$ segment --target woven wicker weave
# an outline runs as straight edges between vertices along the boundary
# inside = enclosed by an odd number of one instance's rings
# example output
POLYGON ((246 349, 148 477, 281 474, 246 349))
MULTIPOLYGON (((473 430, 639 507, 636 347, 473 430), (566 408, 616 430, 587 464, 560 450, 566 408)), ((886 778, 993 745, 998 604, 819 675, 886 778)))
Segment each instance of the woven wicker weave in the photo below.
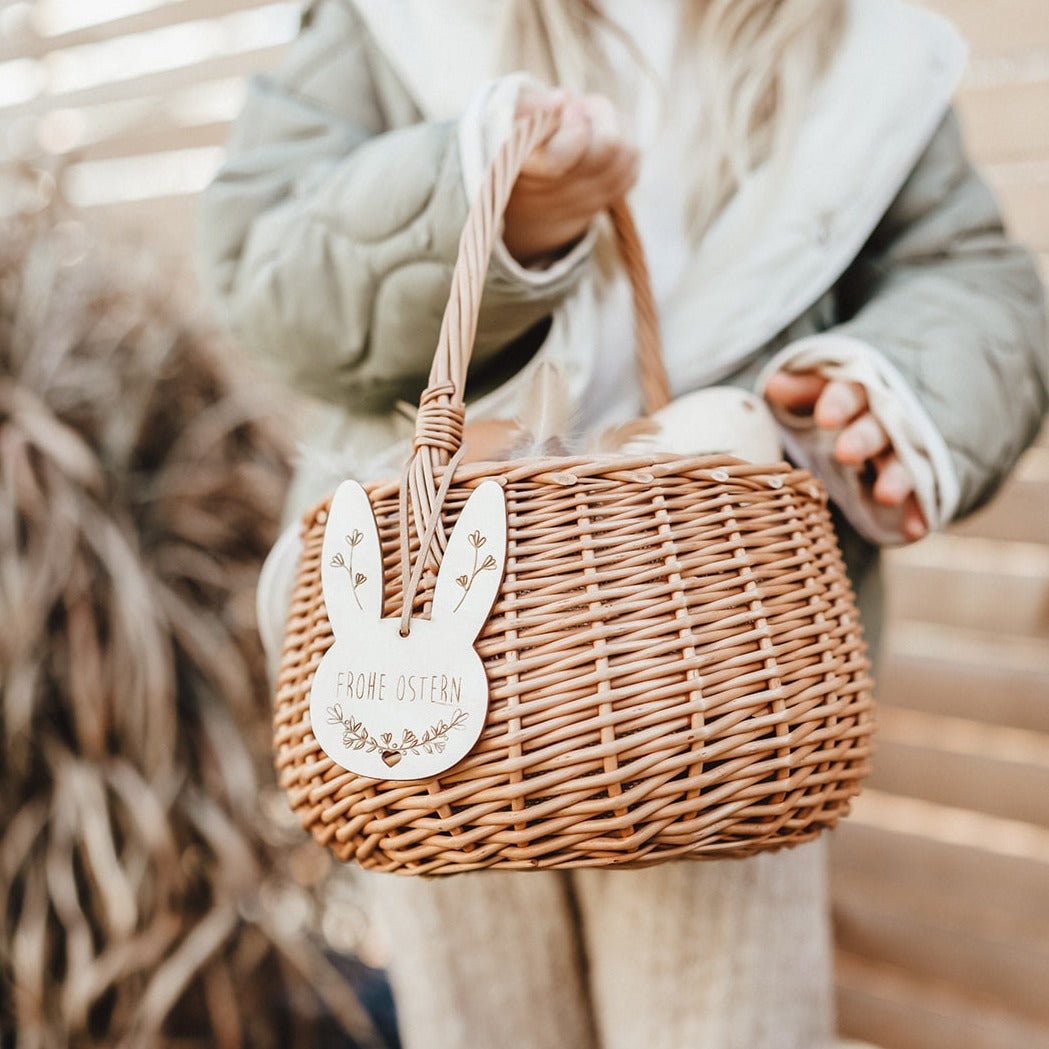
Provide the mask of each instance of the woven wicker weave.
MULTIPOLYGON (((462 463, 463 384, 476 324, 478 301, 500 216, 523 158, 551 131, 558 116, 545 112, 519 124, 496 160, 466 225, 429 386, 421 401, 415 446, 402 478, 367 486, 384 552, 386 615, 425 615, 445 538, 471 491, 487 477, 503 483, 508 513, 507 569, 495 607, 475 646, 485 663, 491 704, 480 740, 466 758, 436 779, 406 782, 369 779, 344 770, 323 753, 310 730, 309 695, 313 672, 333 640, 322 597, 320 562, 328 500, 310 510, 301 521, 303 544, 276 691, 275 752, 282 783, 304 825, 342 859, 397 873, 442 874, 485 868, 520 869, 644 865, 668 859, 739 856, 808 840, 843 817, 867 770, 874 720, 867 661, 856 610, 820 482, 787 464, 755 465, 721 457, 586 457, 462 463), (433 544, 424 569, 418 547, 433 520, 433 544)), ((634 283, 639 367, 646 408, 653 411, 669 398, 647 272, 628 212, 620 205, 612 213, 626 269, 634 283)))

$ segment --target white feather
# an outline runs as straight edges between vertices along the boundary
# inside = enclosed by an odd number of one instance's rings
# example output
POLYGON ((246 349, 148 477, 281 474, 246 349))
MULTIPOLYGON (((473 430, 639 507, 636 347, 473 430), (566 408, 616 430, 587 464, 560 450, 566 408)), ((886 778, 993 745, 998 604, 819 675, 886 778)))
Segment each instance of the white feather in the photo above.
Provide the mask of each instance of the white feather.
POLYGON ((522 397, 520 409, 514 421, 518 432, 518 439, 512 450, 512 458, 568 454, 573 442, 573 407, 568 384, 559 365, 552 361, 541 361, 537 366, 528 388, 522 397))

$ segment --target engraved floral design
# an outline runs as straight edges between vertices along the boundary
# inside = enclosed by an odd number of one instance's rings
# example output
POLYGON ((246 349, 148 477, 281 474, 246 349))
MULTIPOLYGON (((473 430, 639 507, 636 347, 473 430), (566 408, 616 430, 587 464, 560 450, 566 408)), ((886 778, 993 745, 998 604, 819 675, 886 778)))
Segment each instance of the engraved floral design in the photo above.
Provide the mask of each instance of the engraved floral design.
POLYGON ((372 735, 363 723, 354 717, 345 715, 341 706, 337 704, 328 708, 328 724, 341 725, 344 730, 342 742, 348 750, 363 750, 369 753, 379 752, 384 762, 391 767, 399 762, 405 753, 417 755, 422 751, 429 754, 443 753, 446 747, 448 734, 463 725, 469 717, 468 711, 459 710, 447 721, 440 719, 426 730, 421 737, 408 728, 404 729, 400 740, 395 742, 392 732, 384 732, 377 738, 372 735))
POLYGON ((345 569, 350 577, 351 585, 351 591, 359 609, 363 608, 357 591, 359 586, 367 580, 366 574, 353 571, 353 557, 355 548, 363 541, 363 533, 356 528, 351 533, 344 537, 350 549, 348 562, 341 552, 334 553, 330 563, 332 567, 345 569))
POLYGON ((481 549, 485 544, 487 539, 478 529, 469 534, 468 540, 474 551, 472 568, 470 572, 462 574, 456 577, 457 584, 462 588, 463 592, 454 608, 453 613, 458 611, 470 590, 477 575, 481 572, 495 569, 499 565, 497 560, 492 554, 487 554, 483 560, 479 560, 481 549))

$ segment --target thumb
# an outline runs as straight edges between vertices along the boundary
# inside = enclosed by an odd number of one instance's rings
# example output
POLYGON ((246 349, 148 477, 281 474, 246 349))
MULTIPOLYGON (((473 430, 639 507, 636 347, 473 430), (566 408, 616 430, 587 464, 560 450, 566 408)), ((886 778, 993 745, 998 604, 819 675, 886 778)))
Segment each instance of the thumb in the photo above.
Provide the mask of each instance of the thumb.
POLYGON ((791 372, 782 369, 772 375, 767 382, 763 391, 766 399, 773 404, 792 411, 803 411, 813 408, 827 380, 817 372, 791 372))
POLYGON ((517 95, 515 109, 515 116, 520 117, 528 116, 542 109, 552 108, 565 102, 568 96, 567 91, 561 87, 551 88, 541 84, 531 83, 525 83, 520 89, 517 95))
POLYGON ((573 101, 565 107, 560 125, 554 133, 532 156, 525 169, 529 174, 547 177, 558 177, 568 172, 582 159, 590 145, 592 134, 590 119, 581 103, 573 101))

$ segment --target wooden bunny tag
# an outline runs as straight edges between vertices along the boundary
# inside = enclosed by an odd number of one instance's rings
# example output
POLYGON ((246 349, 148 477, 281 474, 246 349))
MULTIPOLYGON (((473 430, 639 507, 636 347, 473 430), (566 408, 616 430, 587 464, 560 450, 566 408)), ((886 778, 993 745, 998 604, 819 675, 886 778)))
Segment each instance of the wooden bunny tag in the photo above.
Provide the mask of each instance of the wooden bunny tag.
POLYGON ((399 618, 383 618, 383 575, 381 549, 374 516, 366 493, 357 481, 343 481, 331 500, 322 549, 322 591, 334 639, 316 671, 309 698, 312 730, 325 753, 340 766, 359 775, 386 780, 411 780, 433 777, 459 762, 476 742, 483 727, 488 705, 488 684, 482 660, 472 646, 498 595, 506 558, 506 501, 500 484, 491 480, 482 482, 470 496, 450 536, 440 566, 429 619, 411 618, 408 636, 401 636, 399 618))

